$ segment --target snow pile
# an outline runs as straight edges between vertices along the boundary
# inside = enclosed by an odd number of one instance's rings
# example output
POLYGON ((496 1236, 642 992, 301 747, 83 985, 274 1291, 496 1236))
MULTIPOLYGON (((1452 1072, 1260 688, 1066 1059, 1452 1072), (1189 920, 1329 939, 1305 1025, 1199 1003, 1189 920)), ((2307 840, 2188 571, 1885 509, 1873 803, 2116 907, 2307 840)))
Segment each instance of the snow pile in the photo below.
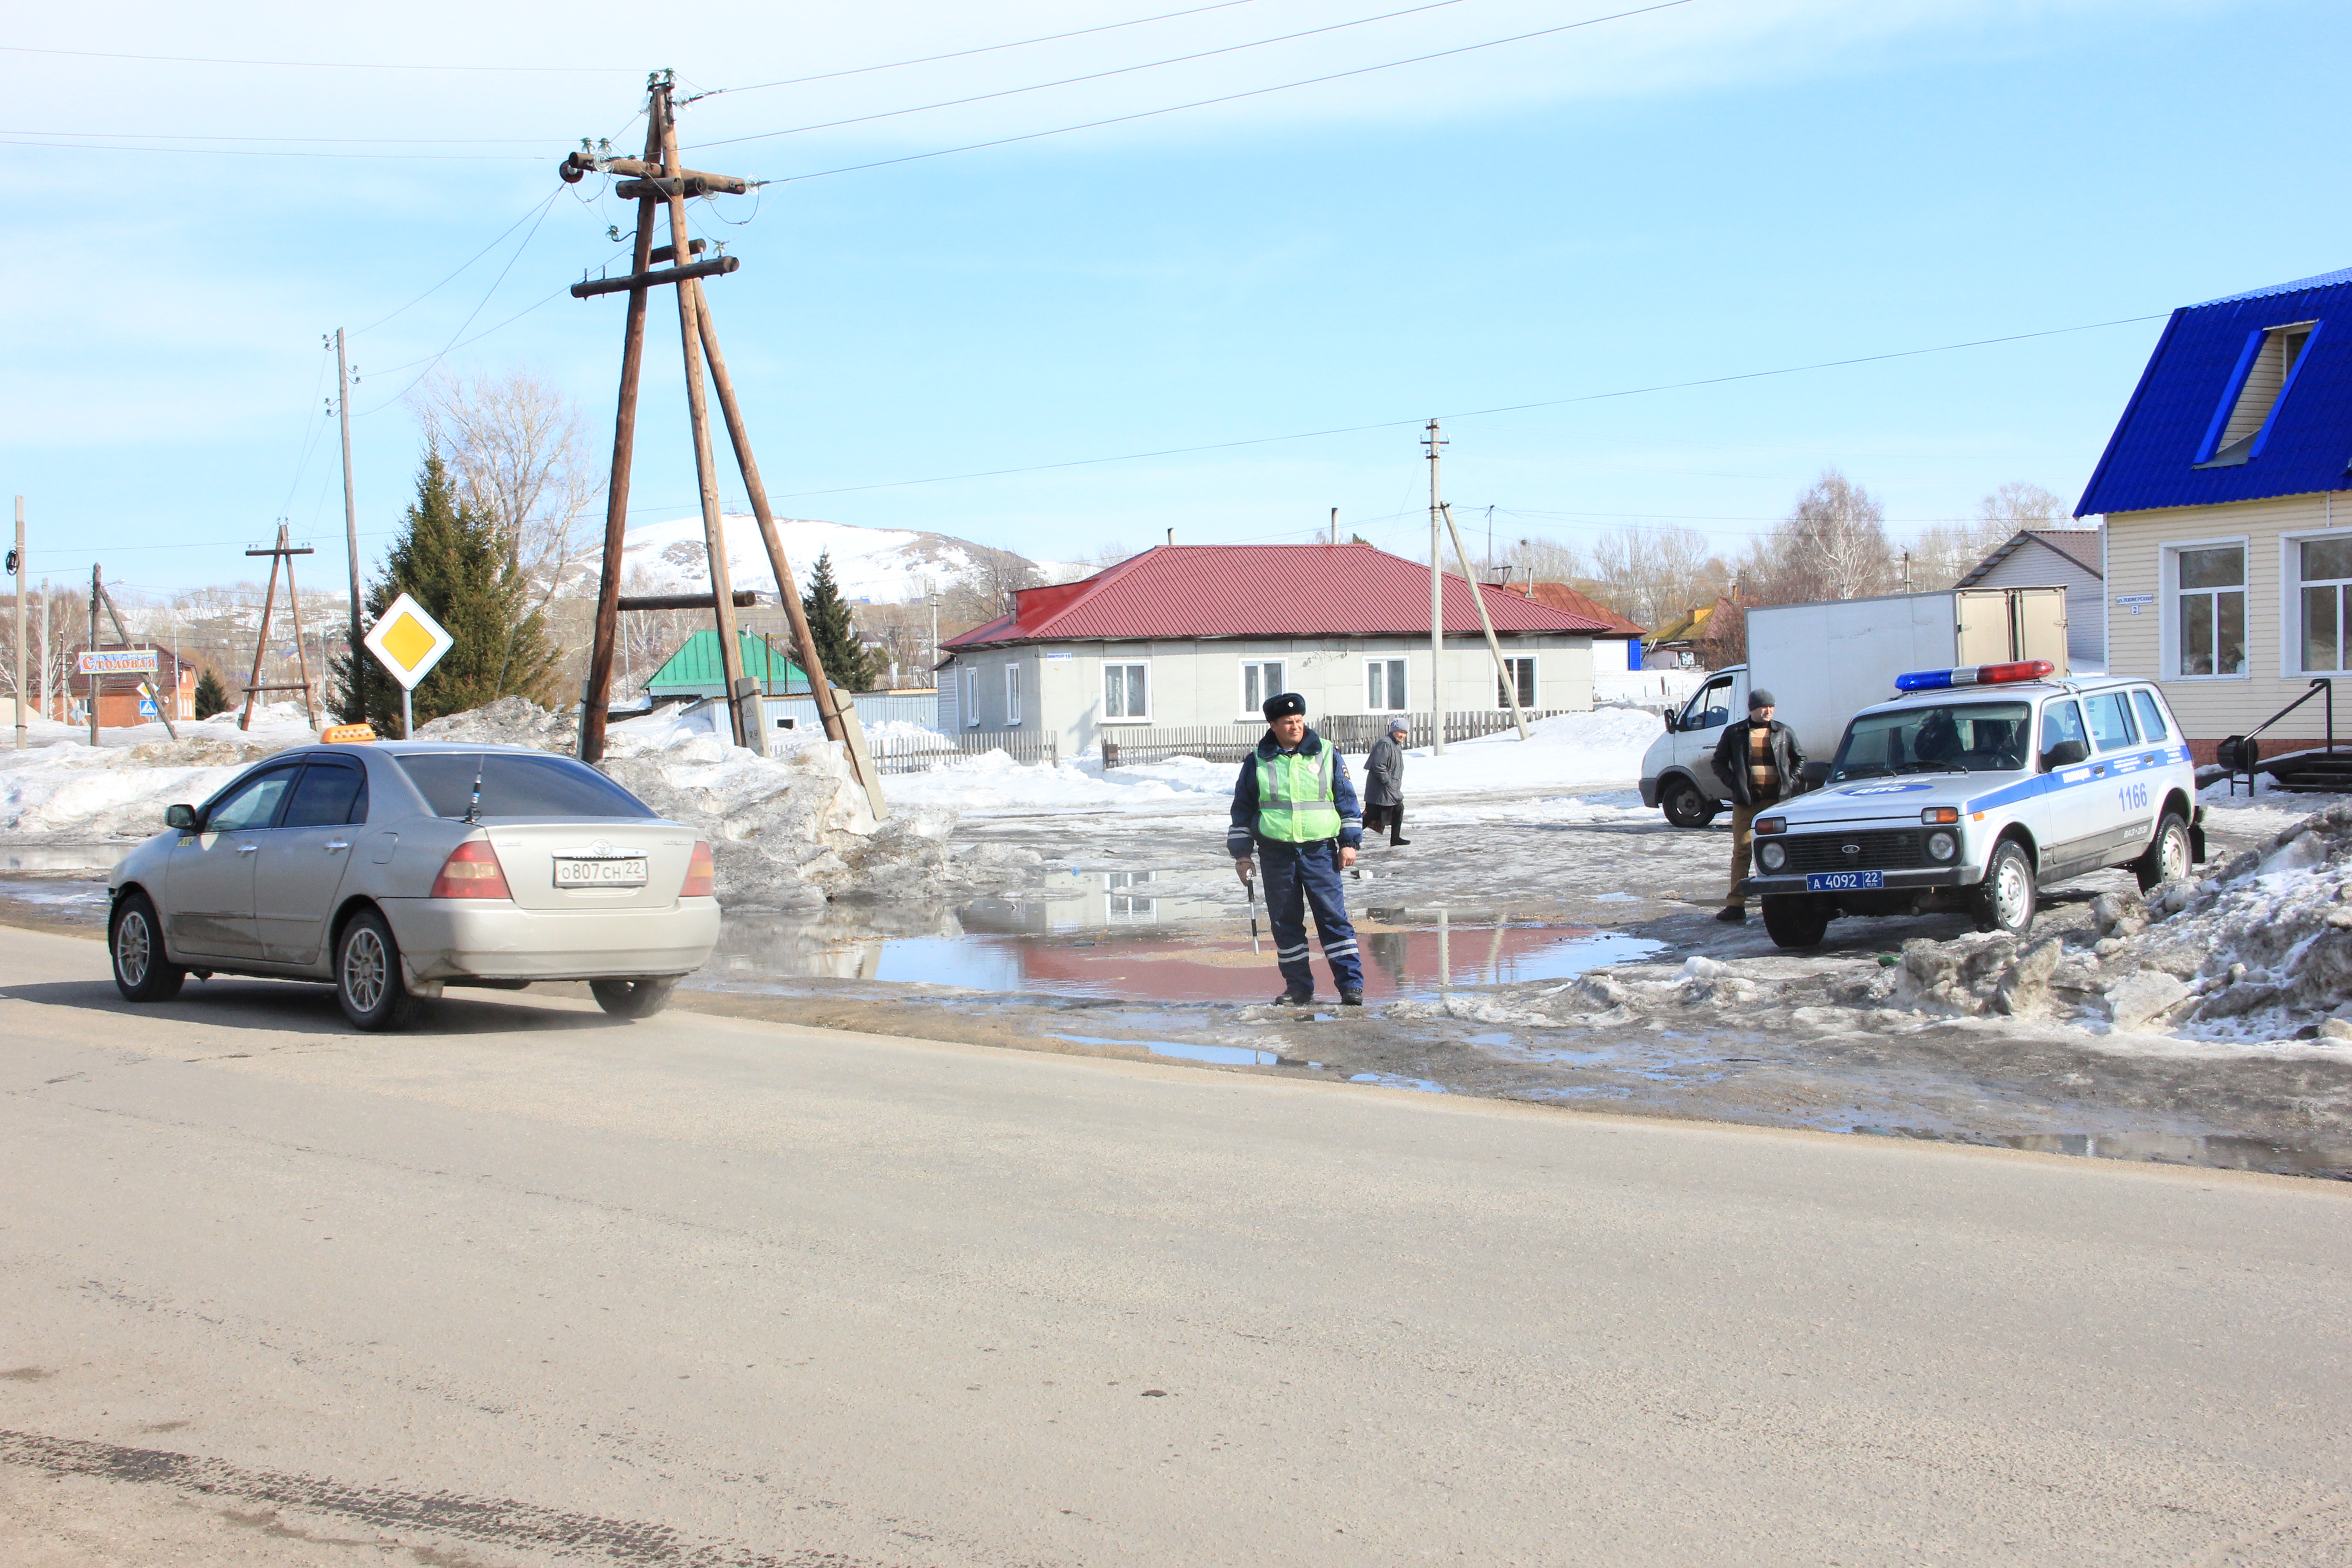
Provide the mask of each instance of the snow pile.
MULTIPOLYGON (((663 816, 703 830, 713 845, 717 896, 729 907, 793 910, 834 900, 941 899, 1024 879, 1043 864, 1034 852, 983 846, 951 854, 947 840, 956 815, 940 807, 898 810, 879 825, 841 746, 814 731, 781 733, 777 755, 763 757, 730 742, 724 706, 715 702, 665 708, 611 726, 601 770, 663 816)), ((511 697, 419 727, 418 740, 525 746, 570 754, 576 745, 576 715, 511 697)))
POLYGON ((0 837, 16 844, 79 844, 144 839, 162 830, 163 808, 172 803, 200 803, 254 761, 311 738, 309 731, 259 738, 240 733, 230 725, 182 725, 183 741, 169 741, 160 725, 152 726, 156 738, 124 746, 89 747, 85 741, 58 740, 21 752, 0 750, 0 837))

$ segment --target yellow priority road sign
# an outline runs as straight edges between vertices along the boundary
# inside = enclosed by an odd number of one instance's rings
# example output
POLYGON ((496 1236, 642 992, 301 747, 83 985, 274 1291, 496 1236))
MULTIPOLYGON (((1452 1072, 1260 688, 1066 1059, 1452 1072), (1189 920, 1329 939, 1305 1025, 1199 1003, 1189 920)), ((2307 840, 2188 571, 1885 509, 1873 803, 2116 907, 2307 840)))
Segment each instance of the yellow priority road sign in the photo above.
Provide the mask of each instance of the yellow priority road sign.
POLYGON ((405 690, 411 690, 425 677, 455 643, 450 634, 404 592, 389 605, 362 640, 365 647, 405 690))

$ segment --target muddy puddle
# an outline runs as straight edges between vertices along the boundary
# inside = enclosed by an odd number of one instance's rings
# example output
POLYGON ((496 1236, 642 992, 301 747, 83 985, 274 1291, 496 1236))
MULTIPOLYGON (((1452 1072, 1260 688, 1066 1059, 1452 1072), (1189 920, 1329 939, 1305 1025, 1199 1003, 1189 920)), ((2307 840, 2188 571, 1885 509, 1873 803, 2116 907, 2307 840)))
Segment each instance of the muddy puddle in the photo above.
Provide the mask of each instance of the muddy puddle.
MULTIPOLYGON (((697 980, 739 990, 811 980, 931 984, 982 992, 1143 1002, 1262 1004, 1282 988, 1270 928, 1260 908, 1254 939, 1246 908, 1151 871, 1083 873, 1034 892, 915 911, 830 908, 812 917, 730 913, 718 952, 697 980)), ((1368 1003, 1424 997, 1455 987, 1571 979, 1599 966, 1639 961, 1661 950, 1657 942, 1556 918, 1549 911, 1378 905, 1354 912, 1368 1003)), ((1325 991, 1329 984, 1318 944, 1314 962, 1325 991)))
POLYGON ((85 845, 0 845, 0 872, 26 872, 45 873, 106 870, 116 865, 136 844, 92 844, 85 845))

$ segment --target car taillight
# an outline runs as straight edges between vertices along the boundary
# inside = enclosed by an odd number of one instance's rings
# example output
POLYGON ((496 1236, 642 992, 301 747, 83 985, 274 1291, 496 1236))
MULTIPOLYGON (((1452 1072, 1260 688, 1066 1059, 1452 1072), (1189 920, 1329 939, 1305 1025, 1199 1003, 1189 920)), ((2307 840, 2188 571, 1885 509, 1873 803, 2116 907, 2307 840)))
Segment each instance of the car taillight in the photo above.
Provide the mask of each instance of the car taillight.
POLYGON ((714 897, 715 870, 712 848, 708 841, 698 840, 695 845, 679 897, 714 897))
POLYGON ((492 845, 486 839, 473 839, 460 845, 448 856, 428 895, 436 899, 483 899, 511 900, 511 894, 492 845))

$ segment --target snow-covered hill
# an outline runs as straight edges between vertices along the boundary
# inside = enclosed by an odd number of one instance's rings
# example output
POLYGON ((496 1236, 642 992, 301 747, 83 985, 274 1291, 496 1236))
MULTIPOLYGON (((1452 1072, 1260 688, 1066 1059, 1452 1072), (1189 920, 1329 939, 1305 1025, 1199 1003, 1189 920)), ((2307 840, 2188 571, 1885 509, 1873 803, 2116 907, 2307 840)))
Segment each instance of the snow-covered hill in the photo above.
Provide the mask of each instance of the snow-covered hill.
MULTIPOLYGON (((976 564, 984 549, 968 541, 935 532, 867 528, 823 521, 778 519, 778 532, 801 591, 805 591, 819 553, 830 553, 835 579, 845 598, 897 604, 919 598, 927 589, 943 589, 976 564)), ((630 528, 625 536, 623 581, 630 593, 690 592, 708 588, 709 581, 699 515, 630 528)), ((723 520, 732 586, 772 594, 776 585, 754 516, 729 513, 723 520)), ((1042 561, 1034 563, 1048 581, 1085 574, 1086 569, 1042 561)), ((593 552, 572 564, 593 584, 599 557, 593 552)))

